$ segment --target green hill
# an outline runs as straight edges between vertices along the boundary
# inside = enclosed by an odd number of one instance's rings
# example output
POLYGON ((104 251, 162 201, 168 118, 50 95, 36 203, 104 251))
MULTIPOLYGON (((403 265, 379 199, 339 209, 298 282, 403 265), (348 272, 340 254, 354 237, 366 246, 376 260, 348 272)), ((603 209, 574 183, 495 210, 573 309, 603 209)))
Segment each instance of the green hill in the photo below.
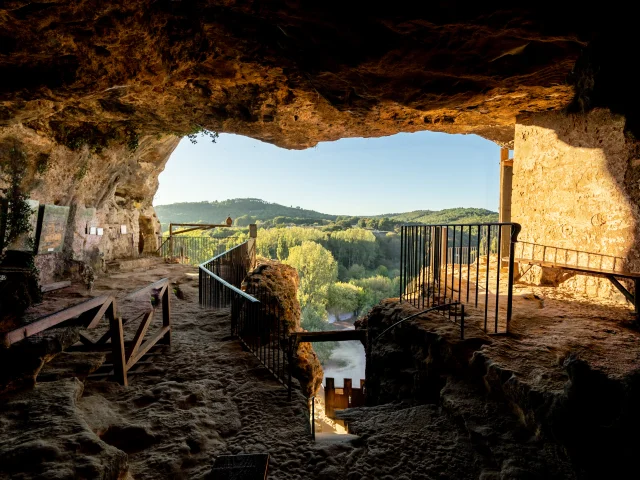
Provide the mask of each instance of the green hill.
POLYGON ((314 221, 327 220, 334 221, 338 216, 319 213, 312 210, 308 210, 297 207, 288 207, 275 203, 270 203, 259 199, 246 198, 207 202, 186 202, 154 206, 159 219, 162 224, 175 223, 224 223, 227 216, 231 216, 234 220, 241 216, 255 217, 255 220, 266 221, 279 216, 295 218, 302 218, 314 221))
POLYGON ((449 223, 453 224, 468 223, 486 223, 498 221, 498 213, 486 209, 476 208, 454 208, 437 211, 423 210, 418 210, 410 212, 390 214, 377 216, 377 218, 389 217, 393 222, 404 223, 437 224, 442 224, 449 223))
POLYGON ((270 203, 259 199, 246 198, 209 202, 187 202, 156 206, 155 209, 162 224, 168 228, 168 223, 223 223, 227 216, 231 216, 234 220, 241 217, 247 220, 264 222, 279 217, 285 217, 284 224, 294 219, 302 220, 297 224, 309 224, 325 220, 330 221, 348 218, 347 223, 356 223, 359 218, 389 218, 394 224, 405 223, 437 224, 442 223, 477 223, 494 222, 498 220, 498 214, 489 210, 477 208, 454 208, 437 211, 423 210, 401 213, 393 213, 381 215, 361 217, 348 217, 325 214, 312 210, 308 210, 297 207, 289 207, 275 203, 270 203))

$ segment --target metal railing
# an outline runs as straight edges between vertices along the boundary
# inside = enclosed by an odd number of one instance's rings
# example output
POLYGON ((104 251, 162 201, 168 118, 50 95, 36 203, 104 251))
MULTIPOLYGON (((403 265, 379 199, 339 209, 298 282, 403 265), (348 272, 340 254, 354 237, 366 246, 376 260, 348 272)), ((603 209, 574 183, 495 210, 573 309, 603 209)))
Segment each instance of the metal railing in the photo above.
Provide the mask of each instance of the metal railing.
POLYGON ((293 339, 289 334, 289 329, 283 317, 278 300, 270 291, 263 287, 252 283, 242 284, 252 266, 252 251, 255 256, 255 250, 248 241, 215 257, 199 266, 199 301, 202 306, 216 309, 229 308, 231 316, 231 335, 236 336, 287 389, 291 399, 292 379, 293 339))
POLYGON ((470 247, 449 247, 448 251, 447 258, 450 264, 457 264, 461 263, 466 265, 472 263, 476 262, 477 254, 478 250, 476 246, 470 247))
POLYGON ((316 437, 315 426, 315 396, 311 396, 310 399, 311 403, 310 414, 310 427, 312 439, 313 440, 315 441, 316 437))
POLYGON ((222 239, 204 236, 198 237, 179 236, 165 237, 160 236, 159 239, 159 247, 157 251, 158 255, 165 258, 175 260, 180 263, 192 265, 196 266, 222 253, 226 250, 228 239, 222 239))
POLYGON ((622 273, 627 271, 627 263, 625 259, 620 257, 553 246, 539 244, 523 241, 518 241, 515 253, 517 260, 528 260, 560 265, 564 265, 592 269, 613 271, 622 273))
POLYGON ((481 317, 480 326, 486 333, 508 333, 512 312, 512 303, 514 260, 514 251, 521 225, 514 223, 486 223, 482 224, 436 225, 404 225, 401 230, 400 301, 406 301, 419 308, 458 303, 466 307, 465 313, 467 317, 481 317), (458 252, 456 248, 466 248, 458 252))

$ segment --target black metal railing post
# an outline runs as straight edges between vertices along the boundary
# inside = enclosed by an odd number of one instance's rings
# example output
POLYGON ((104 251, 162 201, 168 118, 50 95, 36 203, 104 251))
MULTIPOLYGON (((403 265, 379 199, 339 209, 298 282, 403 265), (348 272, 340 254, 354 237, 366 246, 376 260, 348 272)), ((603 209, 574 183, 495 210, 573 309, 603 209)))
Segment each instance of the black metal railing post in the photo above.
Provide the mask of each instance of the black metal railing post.
POLYGON ((231 308, 231 337, 237 337, 252 354, 287 388, 289 400, 292 394, 293 340, 286 328, 279 306, 270 292, 263 287, 257 287, 251 284, 245 286, 245 290, 240 289, 252 264, 248 259, 251 253, 246 242, 209 259, 199 265, 199 301, 202 306, 215 309, 231 308), (276 339, 274 342, 274 328, 276 332, 276 339))
POLYGON ((468 324, 470 306, 479 310, 472 315, 482 315, 481 327, 488 333, 508 333, 513 309, 513 288, 515 245, 521 227, 517 223, 484 223, 476 224, 407 225, 401 227, 400 301, 408 300, 415 307, 450 304, 461 304, 460 308, 444 310, 456 319, 461 315, 461 329, 467 315, 468 324), (508 278, 506 282, 500 270, 508 264, 508 278), (509 235, 510 244, 507 252, 506 243, 502 246, 503 235, 509 235), (495 249, 491 243, 494 239, 498 243, 495 249))

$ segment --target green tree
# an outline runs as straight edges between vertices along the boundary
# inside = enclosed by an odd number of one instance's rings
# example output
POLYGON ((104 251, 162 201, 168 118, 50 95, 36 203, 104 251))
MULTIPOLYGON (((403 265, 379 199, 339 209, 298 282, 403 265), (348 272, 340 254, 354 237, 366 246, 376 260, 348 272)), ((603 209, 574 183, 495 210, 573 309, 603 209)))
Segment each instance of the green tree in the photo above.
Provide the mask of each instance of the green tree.
POLYGON ((366 274, 366 270, 363 266, 358 264, 353 264, 347 271, 347 275, 346 275, 348 279, 360 279, 364 278, 366 274))
POLYGON ((374 266, 379 251, 374 234, 367 230, 359 228, 349 228, 351 229, 332 233, 329 239, 328 246, 334 256, 339 262, 347 267, 358 264, 368 267, 374 266))
POLYGON ((236 218, 234 222, 235 226, 242 227, 246 227, 250 225, 251 224, 256 222, 256 216, 243 215, 241 216, 236 218))
POLYGON ((283 236, 279 236, 277 242, 277 258, 282 261, 288 258, 289 253, 289 249, 286 241, 284 237, 283 236))
POLYGON ((386 217, 384 217, 378 220, 378 230, 385 231, 393 231, 394 229, 394 225, 393 221, 386 217))
MULTIPOLYGON (((322 307, 310 304, 302 308, 301 317, 301 324, 302 328, 308 331, 325 331, 331 328, 329 324, 328 325, 326 310, 322 307)), ((337 346, 337 342, 317 342, 313 344, 313 348, 322 364, 325 364, 330 358, 333 352, 337 346)))
POLYGON ((376 270, 377 275, 378 275, 385 277, 390 277, 388 268, 386 266, 382 265, 380 265, 376 270))
POLYGON ((335 316, 338 317, 339 313, 350 312, 354 312, 357 310, 359 297, 363 292, 362 288, 350 283, 337 282, 329 286, 327 298, 327 310, 335 316))
POLYGON ((305 306, 309 304, 325 307, 327 302, 328 287, 337 279, 337 263, 330 252, 319 244, 312 241, 304 241, 301 245, 291 248, 286 263, 297 269, 300 279, 299 295, 301 306, 305 306))
POLYGON ((399 287, 399 278, 392 279, 378 275, 375 276, 352 281, 350 282, 364 290, 364 299, 362 299, 362 309, 367 310, 378 304, 383 299, 395 297, 398 295, 399 287))

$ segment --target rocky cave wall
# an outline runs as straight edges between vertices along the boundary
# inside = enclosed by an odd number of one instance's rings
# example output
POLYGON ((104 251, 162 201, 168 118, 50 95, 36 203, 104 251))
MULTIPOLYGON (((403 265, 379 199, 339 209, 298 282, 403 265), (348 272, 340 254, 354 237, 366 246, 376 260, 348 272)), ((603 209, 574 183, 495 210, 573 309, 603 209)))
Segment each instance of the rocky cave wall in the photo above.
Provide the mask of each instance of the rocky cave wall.
MULTIPOLYGON (((155 250, 157 241, 155 235, 160 233, 160 224, 150 203, 158 186, 158 176, 180 139, 174 135, 141 138, 135 150, 123 145, 113 145, 96 151, 85 144, 74 150, 19 124, 0 130, 0 166, 8 161, 7 156, 12 148, 21 151, 27 158, 23 186, 31 198, 45 204, 71 207, 62 251, 37 255, 35 263, 39 266, 42 282, 52 281, 76 270, 82 262, 99 271, 112 259, 139 256, 140 225, 144 227, 145 251, 155 250), (103 228, 103 235, 91 234, 91 227, 103 228), (121 226, 125 226, 127 233, 122 233, 121 226)), ((0 179, 0 189, 7 187, 0 179)))
MULTIPOLYGON (((608 269, 640 271, 640 251, 637 246, 640 234, 640 159, 637 140, 625 132, 625 118, 605 110, 595 110, 585 115, 567 115, 560 112, 520 115, 517 120, 514 151, 512 213, 513 221, 521 223, 522 229, 519 240, 548 246, 593 253, 601 255, 588 255, 559 250, 557 257, 554 249, 547 247, 546 260, 608 269)), ((532 267, 522 279, 536 283, 556 284, 564 288, 594 296, 608 297, 624 302, 624 298, 608 280, 589 276, 568 274, 554 269, 532 267)), ((542 259, 542 249, 536 249, 536 259, 542 259)), ((523 265, 520 269, 524 272, 528 267, 523 265)), ((531 251, 526 247, 525 256, 531 251)))
MULTIPOLYGON (((148 233, 154 217, 150 204, 162 165, 181 136, 207 130, 245 135, 286 148, 304 148, 345 137, 372 137, 425 130, 453 133, 475 133, 504 146, 512 146, 516 115, 569 108, 581 111, 604 105, 638 123, 632 114, 640 110, 636 100, 633 70, 634 29, 626 26, 633 17, 618 9, 549 9, 540 3, 524 5, 456 2, 448 5, 336 3, 205 1, 64 2, 56 0, 38 3, 14 0, 0 4, 0 137, 4 151, 17 139, 32 165, 28 187, 34 200, 73 206, 66 255, 99 266, 102 262, 136 253, 140 215, 148 233), (83 231, 92 222, 105 227, 105 238, 89 238, 83 231), (51 168, 40 174, 37 167, 46 158, 51 168), (127 226, 127 235, 117 233, 121 224, 127 226)), ((51 277, 61 263, 55 254, 37 260, 51 277)))

